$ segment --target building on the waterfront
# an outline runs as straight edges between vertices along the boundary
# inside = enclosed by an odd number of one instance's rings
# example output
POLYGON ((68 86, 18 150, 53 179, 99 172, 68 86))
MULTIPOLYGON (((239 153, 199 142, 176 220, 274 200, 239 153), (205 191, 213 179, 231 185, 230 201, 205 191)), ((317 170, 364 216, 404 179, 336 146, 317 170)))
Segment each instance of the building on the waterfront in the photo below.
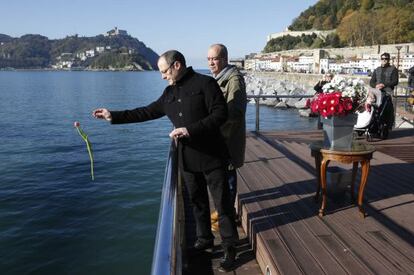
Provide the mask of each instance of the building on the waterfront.
POLYGON ((399 69, 405 72, 407 72, 410 68, 414 66, 414 54, 413 52, 411 53, 407 53, 402 56, 399 65, 399 69))
POLYGON ((337 48, 321 49, 303 49, 291 50, 269 53, 263 53, 247 56, 245 62, 245 69, 257 71, 280 71, 310 73, 320 73, 331 72, 349 74, 369 74, 381 65, 380 58, 381 53, 388 52, 391 54, 391 63, 396 66, 399 64, 399 70, 404 73, 414 65, 414 52, 410 52, 414 47, 414 43, 403 43, 405 44, 379 45, 360 47, 337 48), (398 56, 398 47, 401 53, 398 56))
POLYGON ((241 69, 243 69, 245 65, 244 64, 244 59, 242 58, 239 58, 235 59, 231 59, 229 60, 229 64, 234 65, 238 68, 241 69))

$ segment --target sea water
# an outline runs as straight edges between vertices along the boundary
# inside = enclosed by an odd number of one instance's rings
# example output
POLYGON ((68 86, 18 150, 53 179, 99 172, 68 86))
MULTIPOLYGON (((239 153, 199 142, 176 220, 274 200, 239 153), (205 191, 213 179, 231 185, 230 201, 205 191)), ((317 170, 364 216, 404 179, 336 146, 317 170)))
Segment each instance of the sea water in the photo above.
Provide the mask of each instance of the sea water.
MULTIPOLYGON (((85 72, 20 71, 16 72, 0 72, 0 274, 149 274, 151 265, 166 160, 170 142, 168 134, 173 127, 166 118, 138 124, 112 125, 106 122, 92 118, 91 113, 95 108, 105 107, 111 110, 131 109, 151 102, 159 97, 167 84, 157 72, 85 72), (89 135, 95 159, 95 181, 91 180, 89 159, 85 143, 73 127, 73 121, 79 121, 83 130, 89 135)), ((315 127, 315 120, 299 117, 296 111, 285 111, 261 106, 261 129, 276 130, 310 129, 315 127)), ((253 131, 255 120, 255 107, 249 103, 247 115, 247 128, 253 131)))

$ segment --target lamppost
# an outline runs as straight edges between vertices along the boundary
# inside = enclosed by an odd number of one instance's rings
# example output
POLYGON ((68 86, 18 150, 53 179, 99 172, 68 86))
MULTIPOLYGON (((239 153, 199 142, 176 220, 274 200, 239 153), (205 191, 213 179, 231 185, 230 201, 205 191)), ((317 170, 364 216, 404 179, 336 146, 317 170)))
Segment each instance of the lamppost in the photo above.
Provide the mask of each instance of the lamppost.
POLYGON ((400 55, 400 51, 402 47, 403 46, 396 46, 397 52, 397 66, 396 66, 398 71, 399 71, 399 67, 400 55))

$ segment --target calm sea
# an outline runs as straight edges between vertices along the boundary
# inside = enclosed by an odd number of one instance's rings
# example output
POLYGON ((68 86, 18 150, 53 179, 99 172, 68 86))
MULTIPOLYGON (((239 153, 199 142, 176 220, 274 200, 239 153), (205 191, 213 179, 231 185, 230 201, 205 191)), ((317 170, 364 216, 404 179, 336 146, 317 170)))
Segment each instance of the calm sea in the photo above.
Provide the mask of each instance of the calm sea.
MULTIPOLYGON (((0 72, 0 274, 149 274, 151 265, 165 165, 169 144, 168 134, 172 127, 166 118, 139 124, 113 125, 93 119, 90 112, 99 106, 114 109, 132 108, 149 103, 160 95, 166 84, 157 72, 0 72), (79 121, 84 131, 88 134, 93 147, 95 160, 95 181, 91 181, 86 145, 73 127, 73 121, 79 121)), ((315 127, 315 120, 300 118, 295 111, 282 111, 264 107, 261 110, 261 129, 309 129, 315 127)), ((248 129, 254 129, 254 105, 248 105, 248 129)))

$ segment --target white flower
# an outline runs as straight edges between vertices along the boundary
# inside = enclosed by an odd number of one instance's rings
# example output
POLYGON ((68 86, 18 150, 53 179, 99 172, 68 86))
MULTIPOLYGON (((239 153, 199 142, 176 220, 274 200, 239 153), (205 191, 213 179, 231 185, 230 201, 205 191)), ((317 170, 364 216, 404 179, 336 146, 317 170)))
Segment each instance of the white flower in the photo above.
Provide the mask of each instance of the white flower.
POLYGON ((346 97, 350 98, 354 101, 357 101, 359 104, 364 103, 367 97, 368 91, 363 80, 359 79, 360 78, 354 79, 346 79, 342 77, 337 75, 329 82, 325 84, 322 88, 324 93, 340 92, 342 93, 342 97, 346 97))

